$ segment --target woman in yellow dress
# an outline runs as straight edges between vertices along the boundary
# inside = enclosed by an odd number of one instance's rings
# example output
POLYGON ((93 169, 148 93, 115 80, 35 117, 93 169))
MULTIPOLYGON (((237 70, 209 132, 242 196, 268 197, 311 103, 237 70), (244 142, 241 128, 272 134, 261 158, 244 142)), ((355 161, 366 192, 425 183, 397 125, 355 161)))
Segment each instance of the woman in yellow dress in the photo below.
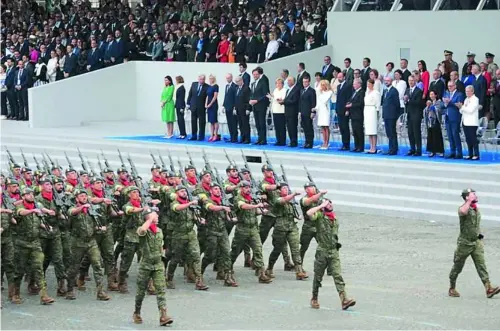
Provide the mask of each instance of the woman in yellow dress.
POLYGON ((174 87, 172 82, 172 78, 170 76, 166 76, 164 81, 166 86, 163 89, 161 96, 161 106, 162 112, 161 114, 163 122, 166 122, 167 130, 165 138, 169 139, 173 137, 174 122, 176 121, 175 107, 173 99, 174 91, 174 87))

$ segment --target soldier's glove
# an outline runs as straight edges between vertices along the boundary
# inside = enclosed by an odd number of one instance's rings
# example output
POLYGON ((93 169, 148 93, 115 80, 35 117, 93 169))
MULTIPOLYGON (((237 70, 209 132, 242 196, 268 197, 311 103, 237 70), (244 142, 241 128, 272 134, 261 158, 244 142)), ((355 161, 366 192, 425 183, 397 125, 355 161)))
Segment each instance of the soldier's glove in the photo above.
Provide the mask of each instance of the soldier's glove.
POLYGON ((479 240, 481 240, 485 237, 481 234, 479 234, 478 237, 479 240))
POLYGON ((338 250, 343 246, 339 243, 337 243, 336 246, 337 250, 338 250))

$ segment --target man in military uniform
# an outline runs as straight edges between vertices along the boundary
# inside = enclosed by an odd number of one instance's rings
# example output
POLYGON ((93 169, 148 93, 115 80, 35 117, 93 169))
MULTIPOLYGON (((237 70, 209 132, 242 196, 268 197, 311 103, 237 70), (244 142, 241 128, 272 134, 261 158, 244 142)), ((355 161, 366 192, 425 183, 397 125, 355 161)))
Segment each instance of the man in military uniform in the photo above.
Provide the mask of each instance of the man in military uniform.
MULTIPOLYGON (((118 198, 118 204, 119 208, 123 208, 123 207, 127 202, 128 197, 126 193, 126 188, 132 186, 132 184, 129 179, 128 171, 124 168, 117 168, 118 181, 113 188, 113 190, 118 198)), ((124 244, 124 239, 126 230, 124 226, 123 227, 123 220, 121 226, 117 221, 113 229, 113 236, 114 240, 117 244, 115 248, 114 253, 115 266, 117 265, 118 259, 123 250, 124 244)), ((115 274, 118 272, 115 270, 115 274)))
MULTIPOLYGON (((253 263, 252 259, 250 246, 246 245, 245 246, 243 250, 244 252, 244 267, 249 268, 253 268, 253 263)), ((252 185, 252 176, 250 170, 245 168, 241 168, 239 173, 241 176, 241 180, 242 180, 246 181, 252 185)), ((233 195, 233 196, 237 195, 239 191, 239 185, 233 195)))
POLYGON ((69 193, 72 193, 78 187, 79 183, 77 173, 75 169, 69 168, 68 168, 65 173, 66 173, 66 180, 65 191, 69 193))
POLYGON ((196 175, 196 168, 193 166, 189 164, 186 167, 185 165, 184 171, 186 176, 187 186, 188 189, 194 189, 194 188, 198 183, 198 179, 196 175))
POLYGON ((41 222, 44 216, 42 210, 36 207, 33 190, 26 188, 21 191, 22 197, 22 203, 16 209, 16 219, 17 223, 16 227, 17 237, 14 243, 14 253, 16 264, 15 280, 14 278, 15 287, 12 293, 12 303, 19 304, 22 302, 20 295, 20 287, 22 279, 25 274, 30 275, 32 284, 40 284, 40 300, 41 304, 52 304, 55 300, 48 296, 46 282, 43 273, 43 265, 44 255, 42 251, 40 240, 40 231, 51 231, 51 228, 41 222))
MULTIPOLYGON (((91 181, 91 188, 89 191, 88 196, 91 203, 99 206, 99 221, 102 226, 100 230, 96 231, 95 238, 98 247, 101 253, 102 260, 104 265, 104 272, 107 277, 108 289, 110 291, 118 291, 118 285, 115 281, 115 278, 113 272, 115 266, 114 264, 113 251, 114 245, 112 229, 112 224, 110 221, 113 217, 122 216, 124 212, 119 210, 115 211, 111 206, 113 204, 112 200, 105 197, 103 186, 103 179, 99 177, 94 177, 91 181)), ((82 261, 80 268, 80 274, 79 278, 82 279, 88 273, 90 265, 90 260, 87 254, 82 261)))
MULTIPOLYGON (((274 201, 279 197, 278 187, 276 181, 274 171, 270 165, 264 164, 261 169, 264 176, 262 181, 260 184, 260 190, 265 194, 267 198, 267 202, 274 201)), ((261 240, 262 244, 264 244, 269 234, 270 230, 274 227, 276 220, 274 210, 274 205, 270 204, 270 210, 273 216, 264 214, 262 215, 261 220, 259 227, 259 233, 261 240)), ((284 266, 284 271, 289 271, 294 270, 294 266, 291 262, 287 243, 283 247, 283 252, 282 252, 285 265, 284 266)))
POLYGON ((82 169, 79 173, 79 183, 78 188, 82 189, 89 190, 91 185, 90 180, 89 174, 87 171, 83 170, 82 169))
POLYGON ((300 205, 304 216, 304 221, 301 232, 300 239, 300 253, 302 262, 303 264, 304 260, 305 254, 309 246, 312 239, 316 237, 316 228, 313 223, 307 221, 307 214, 308 210, 312 208, 317 206, 320 200, 328 191, 318 191, 314 183, 309 182, 304 185, 304 187, 306 194, 300 201, 300 205))
POLYGON ((341 301, 342 309, 346 310, 350 307, 356 304, 355 300, 347 297, 344 280, 341 274, 341 268, 339 252, 341 245, 338 241, 338 229, 339 227, 338 220, 335 215, 331 201, 324 199, 320 205, 310 208, 307 212, 308 219, 303 222, 311 222, 316 228, 316 239, 318 243, 315 256, 313 286, 312 292, 311 307, 319 310, 318 293, 326 269, 327 275, 332 276, 341 301))
POLYGON ((40 232, 40 238, 42 250, 44 254, 43 268, 44 276, 50 263, 52 262, 58 284, 57 292, 57 296, 66 296, 65 280, 67 279, 65 267, 63 261, 63 253, 59 224, 68 221, 61 219, 61 214, 57 213, 57 208, 54 200, 53 187, 51 182, 47 177, 40 182, 42 189, 40 194, 34 200, 39 203, 43 213, 47 215, 45 218, 47 224, 52 227, 52 231, 44 231, 40 232))
POLYGON ((184 260, 189 268, 192 268, 195 278, 196 283, 195 288, 198 290, 207 290, 208 286, 203 283, 201 271, 200 254, 199 244, 193 227, 198 223, 204 223, 204 221, 199 215, 195 209, 198 205, 198 201, 189 201, 187 188, 184 186, 178 186, 176 190, 176 200, 172 202, 171 207, 174 214, 172 218, 174 225, 172 236, 172 243, 173 257, 168 266, 167 278, 168 284, 168 288, 175 288, 173 281, 175 270, 178 264, 184 260))
POLYGON ((8 208, 9 203, 7 203, 4 199, 3 187, 0 191, 0 206, 1 226, 0 230, 1 234, 1 259, 2 281, 3 284, 3 274, 6 274, 8 285, 8 294, 9 300, 12 300, 15 288, 14 278, 15 274, 14 257, 14 250, 13 241, 11 235, 11 224, 16 224, 12 216, 14 211, 14 210, 8 208))
POLYGON ((97 290, 97 299, 103 301, 110 300, 110 297, 103 291, 103 272, 101 264, 101 257, 99 249, 95 239, 96 231, 106 230, 100 227, 94 215, 93 207, 89 203, 86 190, 76 189, 74 195, 76 201, 76 205, 68 210, 70 217, 69 222, 70 226, 72 262, 71 266, 68 272, 68 283, 66 299, 71 300, 76 299, 74 289, 78 272, 80 267, 80 263, 83 257, 88 254, 93 269, 97 290))
POLYGON ((21 171, 22 177, 19 182, 21 189, 25 188, 29 188, 33 189, 34 184, 35 184, 33 180, 33 173, 31 169, 26 167, 23 167, 21 171))
POLYGON ((253 251, 254 257, 254 265, 256 269, 256 275, 259 276, 259 282, 266 284, 273 282, 265 273, 262 249, 262 243, 259 235, 257 215, 258 215, 258 211, 265 207, 263 203, 254 204, 251 192, 251 184, 247 181, 241 181, 239 193, 235 198, 234 205, 236 211, 236 215, 238 220, 235 232, 231 246, 231 268, 233 271, 233 266, 245 245, 249 245, 253 251))
POLYGON ((142 324, 141 310, 149 280, 152 279, 156 290, 158 308, 160 312, 160 326, 165 326, 173 323, 173 319, 167 315, 165 287, 164 266, 162 262, 163 242, 163 234, 161 229, 157 226, 158 222, 158 217, 157 213, 147 210, 143 212, 144 223, 137 229, 137 233, 140 239, 140 247, 143 255, 139 265, 139 270, 137 280, 137 293, 135 299, 135 308, 133 316, 134 323, 138 324, 142 324))
MULTIPOLYGON (((451 67, 451 71, 459 71, 459 68, 458 63, 453 60, 453 52, 448 50, 446 50, 444 51, 445 61, 450 63, 451 67)), ((448 78, 449 80, 449 75, 448 78)))
POLYGON ((58 178, 63 177, 61 170, 61 168, 57 166, 52 166, 51 171, 52 176, 58 178))
POLYGON ((164 236, 164 241, 165 257, 164 261, 165 267, 165 273, 172 256, 172 235, 174 227, 174 223, 172 219, 173 215, 173 211, 171 209, 171 204, 175 198, 176 187, 181 184, 181 176, 173 171, 169 171, 167 177, 167 185, 162 187, 160 193, 161 207, 162 205, 161 213, 160 228, 161 226, 164 236))
POLYGON ((229 237, 227 232, 226 223, 236 221, 231 218, 231 207, 222 205, 222 188, 216 183, 212 183, 210 187, 210 195, 205 202, 203 207, 206 211, 207 232, 205 253, 202 262, 201 273, 203 274, 209 264, 216 263, 218 270, 218 279, 223 278, 225 286, 234 287, 238 286, 234 278, 234 274, 231 267, 230 250, 230 246, 229 237))
POLYGON ((492 80, 495 80, 496 74, 496 70, 500 69, 496 63, 494 63, 494 59, 495 55, 489 52, 488 51, 485 55, 487 66, 487 70, 490 74, 492 78, 492 80))
POLYGON ((15 163, 11 165, 12 176, 16 181, 20 181, 22 177, 21 174, 21 166, 15 163))
POLYGON ((481 231, 480 225, 481 219, 481 214, 477 205, 478 199, 474 190, 469 188, 462 191, 462 197, 466 202, 458 209, 458 213, 460 222, 460 233, 457 242, 457 247, 454 254, 454 264, 449 275, 450 283, 449 296, 454 297, 460 297, 459 293, 456 289, 456 281, 464 266, 466 260, 470 255, 474 262, 478 274, 485 287, 487 298, 491 298, 500 292, 500 287, 496 287, 491 285, 485 262, 484 253, 484 244, 482 240, 484 237, 481 231))
POLYGON ((266 271, 266 275, 271 278, 274 278, 273 268, 279 256, 289 243, 291 248, 292 256, 295 268, 297 280, 304 280, 308 278, 307 274, 302 270, 302 263, 300 255, 299 236, 298 228, 295 221, 292 201, 301 193, 292 193, 285 182, 279 183, 278 188, 279 195, 270 194, 271 200, 268 201, 273 207, 273 212, 276 217, 272 236, 273 250, 270 255, 268 267, 266 271))
MULTIPOLYGON (((66 217, 68 216, 66 209, 64 219, 59 222, 59 227, 62 249, 63 262, 66 273, 67 274, 71 265, 71 242, 69 230, 69 221, 66 217)), ((53 178, 54 191, 58 194, 62 196, 63 201, 67 206, 72 193, 65 192, 65 185, 63 177, 53 178)))
MULTIPOLYGON (((199 200, 200 207, 203 207, 203 205, 210 195, 210 187, 212 180, 212 176, 210 172, 205 170, 200 175, 200 181, 195 187, 193 191, 193 195, 197 197, 199 200)), ((198 228, 197 235, 200 247, 200 252, 204 254, 205 248, 206 232, 206 226, 201 224, 198 228)), ((205 216, 205 212, 201 212, 202 217, 205 216)))

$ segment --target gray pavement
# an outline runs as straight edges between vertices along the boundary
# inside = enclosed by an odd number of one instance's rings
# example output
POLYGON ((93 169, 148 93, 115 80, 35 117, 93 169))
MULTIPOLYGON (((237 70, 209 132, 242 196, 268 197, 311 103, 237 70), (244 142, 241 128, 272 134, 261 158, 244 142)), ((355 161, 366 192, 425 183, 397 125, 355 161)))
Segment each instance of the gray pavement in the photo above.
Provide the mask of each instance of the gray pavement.
MULTIPOLYGON (((167 291, 168 312, 176 319, 172 327, 176 329, 362 329, 498 329, 500 325, 500 296, 493 299, 486 299, 483 287, 475 271, 472 261, 468 261, 458 281, 458 289, 462 295, 461 299, 447 297, 448 274, 451 267, 458 227, 452 224, 410 220, 339 212, 342 267, 348 293, 357 299, 357 305, 347 312, 343 312, 331 278, 325 276, 320 293, 321 310, 314 310, 309 307, 312 280, 296 281, 293 273, 283 271, 281 259, 276 266, 276 280, 270 285, 259 284, 252 271, 242 267, 242 257, 236 262, 235 273, 240 288, 224 288, 209 267, 205 278, 210 288, 207 292, 195 291, 192 284, 185 283, 179 268, 176 275, 177 289, 167 291)), ((143 307, 144 325, 135 326, 131 320, 134 304, 135 283, 138 269, 133 265, 129 279, 131 294, 125 295, 111 292, 112 300, 108 302, 95 301, 95 284, 89 281, 87 292, 78 292, 77 301, 67 301, 60 297, 51 307, 39 305, 37 297, 27 296, 25 284, 22 289, 24 303, 16 307, 2 298, 2 329, 117 329, 158 329, 158 316, 155 297, 148 296, 143 307)), ((486 260, 492 281, 500 282, 500 229, 496 227, 485 231, 486 260)), ((305 268, 312 277, 315 242, 306 255, 305 268)), ((51 295, 55 295, 55 277, 51 266, 47 275, 51 295)), ((263 245, 266 258, 271 250, 271 239, 263 245)))

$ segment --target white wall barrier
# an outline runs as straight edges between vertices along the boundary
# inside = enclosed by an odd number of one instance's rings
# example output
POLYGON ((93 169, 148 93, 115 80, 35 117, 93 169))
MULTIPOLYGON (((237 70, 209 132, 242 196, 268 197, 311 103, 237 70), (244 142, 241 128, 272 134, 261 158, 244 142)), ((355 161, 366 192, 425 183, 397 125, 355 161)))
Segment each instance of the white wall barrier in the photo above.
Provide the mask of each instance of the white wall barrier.
POLYGON ((335 65, 343 67, 343 60, 347 57, 352 58, 352 68, 361 68, 363 57, 369 57, 372 61, 372 68, 376 68, 380 71, 385 71, 385 64, 390 61, 395 62, 398 69, 400 56, 409 57, 409 68, 416 68, 418 61, 422 59, 426 61, 429 70, 436 68, 437 64, 444 60, 443 50, 450 50, 454 52, 454 60, 461 66, 466 62, 466 55, 468 51, 476 53, 476 62, 484 61, 484 52, 490 52, 500 57, 500 10, 487 10, 477 11, 460 10, 458 11, 434 11, 362 12, 329 12, 327 20, 328 26, 328 44, 333 46, 335 51, 332 61, 335 65), (475 28, 478 23, 481 28, 475 28))

